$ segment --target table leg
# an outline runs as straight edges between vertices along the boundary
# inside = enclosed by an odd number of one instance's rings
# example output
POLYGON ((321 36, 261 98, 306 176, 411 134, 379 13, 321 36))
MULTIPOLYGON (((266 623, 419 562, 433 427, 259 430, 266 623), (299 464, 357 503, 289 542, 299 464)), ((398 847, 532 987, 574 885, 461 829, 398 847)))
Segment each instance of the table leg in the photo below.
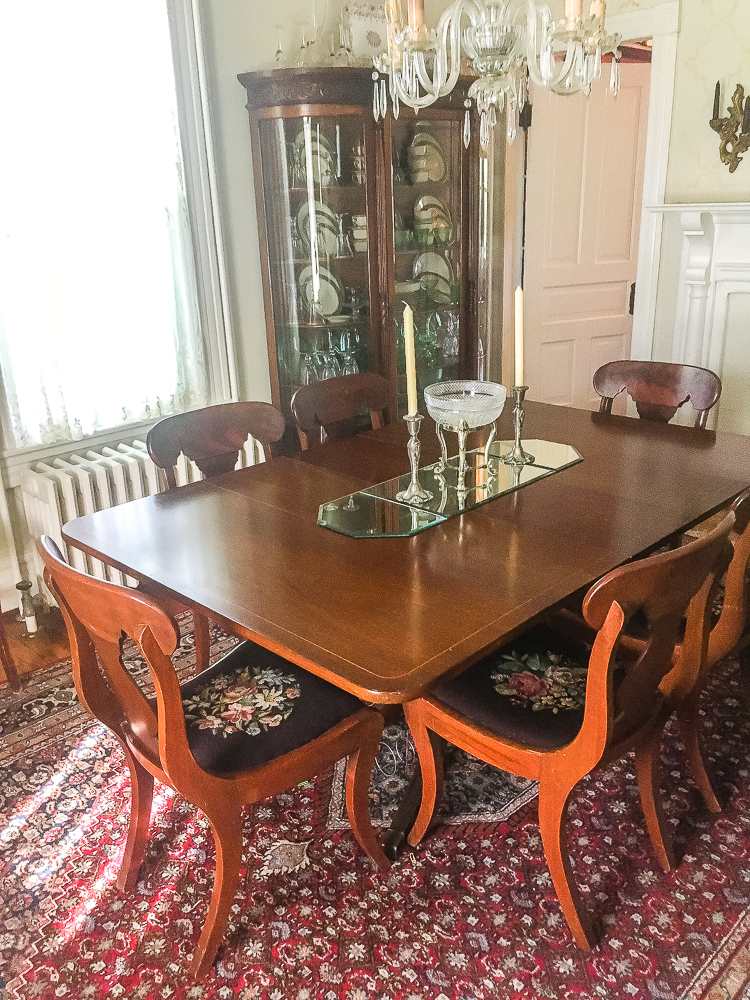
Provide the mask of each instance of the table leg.
MULTIPOLYGON (((408 834, 415 821, 420 807, 422 795, 422 777, 420 768, 418 764, 389 828, 384 833, 382 839, 384 853, 391 861, 395 861, 405 845, 408 834)), ((433 746, 434 753, 442 758, 446 744, 445 739, 432 732, 428 732, 433 746)))

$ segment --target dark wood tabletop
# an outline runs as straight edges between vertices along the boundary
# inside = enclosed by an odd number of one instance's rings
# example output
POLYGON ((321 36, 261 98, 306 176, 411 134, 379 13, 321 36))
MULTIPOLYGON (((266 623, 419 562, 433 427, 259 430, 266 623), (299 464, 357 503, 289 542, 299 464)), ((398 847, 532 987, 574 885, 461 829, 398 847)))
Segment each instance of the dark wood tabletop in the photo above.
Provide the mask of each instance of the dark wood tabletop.
MULTIPOLYGON (((417 696, 438 678, 487 653, 520 632, 532 619, 610 570, 721 509, 750 484, 750 438, 528 402, 523 437, 572 444, 584 461, 411 537, 352 539, 317 525, 319 505, 408 471, 404 421, 343 441, 81 517, 67 524, 65 540, 140 580, 148 580, 236 630, 365 699, 380 703, 399 703, 417 696)), ((422 426, 422 465, 440 457, 434 429, 426 419, 422 426)), ((510 407, 498 425, 498 439, 512 438, 510 407)))

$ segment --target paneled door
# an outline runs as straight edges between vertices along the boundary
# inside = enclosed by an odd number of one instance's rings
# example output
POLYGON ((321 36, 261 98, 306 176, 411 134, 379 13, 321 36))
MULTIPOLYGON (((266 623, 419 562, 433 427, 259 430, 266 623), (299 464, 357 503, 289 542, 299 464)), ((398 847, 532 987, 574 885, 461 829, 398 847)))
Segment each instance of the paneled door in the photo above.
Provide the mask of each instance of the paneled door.
POLYGON ((629 357, 632 327, 631 298, 635 280, 644 164, 650 66, 647 62, 621 64, 621 88, 616 100, 608 92, 609 67, 605 66, 588 99, 584 94, 562 97, 537 89, 533 92, 533 118, 529 133, 525 257, 525 294, 526 378, 529 399, 596 410, 599 401, 592 387, 593 372, 605 362, 629 357))

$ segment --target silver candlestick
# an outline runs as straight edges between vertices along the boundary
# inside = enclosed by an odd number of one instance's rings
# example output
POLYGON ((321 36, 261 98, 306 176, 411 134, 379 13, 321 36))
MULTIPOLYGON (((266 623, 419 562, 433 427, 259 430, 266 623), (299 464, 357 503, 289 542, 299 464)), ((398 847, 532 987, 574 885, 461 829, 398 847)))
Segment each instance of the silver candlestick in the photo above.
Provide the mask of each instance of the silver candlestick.
POLYGON ((410 437, 407 447, 411 469, 411 480, 407 488, 396 493, 396 499, 404 502, 423 503, 433 499, 433 494, 421 487, 418 476, 418 470, 421 447, 419 439, 419 426, 424 417, 420 413, 404 415, 404 419, 408 426, 410 437))
POLYGON ((524 418, 523 402, 528 386, 512 386, 511 393, 515 402, 515 406, 513 415, 515 436, 513 448, 499 459, 504 463, 513 466, 520 466, 534 463, 534 456, 525 452, 521 444, 521 430, 524 418))

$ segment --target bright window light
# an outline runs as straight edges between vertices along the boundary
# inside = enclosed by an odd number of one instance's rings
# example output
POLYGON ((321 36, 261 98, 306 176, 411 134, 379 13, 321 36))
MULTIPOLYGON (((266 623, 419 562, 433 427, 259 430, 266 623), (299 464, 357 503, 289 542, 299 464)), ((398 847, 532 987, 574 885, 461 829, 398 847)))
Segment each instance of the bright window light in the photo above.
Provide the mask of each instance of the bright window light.
POLYGON ((7 407, 15 440, 5 442, 7 448, 74 439, 112 427, 207 403, 206 351, 200 333, 195 276, 178 133, 175 88, 167 9, 163 0, 132 0, 124 5, 97 0, 40 1, 34 4, 6 4, 0 17, 0 116, 4 151, 0 161, 0 354, 7 407))

